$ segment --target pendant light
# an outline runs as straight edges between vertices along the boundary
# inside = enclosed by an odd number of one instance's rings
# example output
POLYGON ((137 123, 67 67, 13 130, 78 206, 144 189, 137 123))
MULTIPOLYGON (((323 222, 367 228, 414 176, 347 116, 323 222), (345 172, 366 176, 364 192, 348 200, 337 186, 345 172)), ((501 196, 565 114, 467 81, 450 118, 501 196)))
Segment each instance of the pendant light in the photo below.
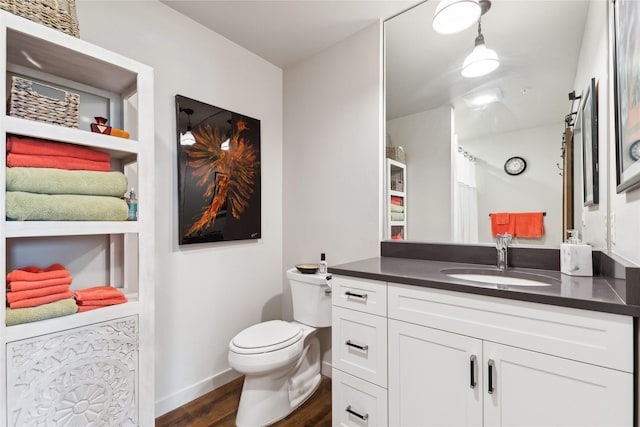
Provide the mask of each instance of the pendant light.
POLYGON ((452 34, 460 32, 472 26, 480 17, 482 12, 482 8, 479 0, 441 0, 436 9, 432 22, 433 29, 438 33, 443 34, 452 34))
POLYGON ((187 129, 185 133, 180 133, 180 145, 192 145, 196 143, 195 137, 193 136, 191 122, 191 117, 195 111, 190 108, 181 108, 179 112, 184 112, 187 116, 188 120, 188 124, 187 129))
POLYGON ((478 34, 475 40, 475 45, 473 51, 465 58, 463 65, 462 74, 464 77, 471 78, 483 76, 489 74, 499 67, 500 64, 496 52, 486 47, 484 37, 481 31, 481 24, 479 19, 478 21, 478 34))

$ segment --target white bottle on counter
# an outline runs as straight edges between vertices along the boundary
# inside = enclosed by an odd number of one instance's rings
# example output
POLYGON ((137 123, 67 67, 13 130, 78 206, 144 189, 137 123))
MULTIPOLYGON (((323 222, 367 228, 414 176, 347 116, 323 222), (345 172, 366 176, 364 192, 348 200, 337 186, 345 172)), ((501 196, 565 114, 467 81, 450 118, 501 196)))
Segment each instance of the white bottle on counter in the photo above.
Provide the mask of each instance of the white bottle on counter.
POLYGON ((574 276, 593 276, 592 259, 592 248, 590 244, 581 243, 579 237, 577 237, 577 230, 567 230, 570 236, 566 243, 561 243, 560 248, 560 255, 561 273, 574 276))
POLYGON ((321 260, 319 266, 319 273, 322 274, 327 274, 328 270, 328 263, 327 265, 325 253, 321 253, 321 260))

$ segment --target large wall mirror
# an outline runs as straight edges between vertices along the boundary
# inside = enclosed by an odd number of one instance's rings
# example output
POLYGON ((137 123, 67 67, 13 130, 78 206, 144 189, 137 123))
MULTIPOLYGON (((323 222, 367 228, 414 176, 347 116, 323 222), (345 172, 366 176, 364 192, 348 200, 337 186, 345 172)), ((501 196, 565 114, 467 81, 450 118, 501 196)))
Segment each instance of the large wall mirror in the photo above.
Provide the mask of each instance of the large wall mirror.
MULTIPOLYGON (((515 239, 515 243, 557 247, 563 238, 563 193, 567 191, 563 160, 563 139, 572 111, 579 111, 581 94, 586 91, 592 77, 600 77, 606 90, 607 32, 607 2, 595 0, 495 0, 479 20, 486 47, 496 51, 500 66, 485 76, 469 78, 462 75, 463 61, 472 51, 479 31, 478 22, 458 33, 445 35, 434 32, 432 21, 439 0, 429 0, 385 21, 385 92, 387 145, 403 147, 406 165, 405 202, 406 238, 413 241, 470 243, 495 243, 492 233, 491 213, 543 212, 544 233, 539 237, 515 239), (573 90, 578 98, 572 102, 569 95, 573 90)), ((582 203, 582 162, 579 143, 574 143, 573 182, 568 183, 574 194, 570 202, 576 229, 585 224, 583 210, 598 210, 582 203)))

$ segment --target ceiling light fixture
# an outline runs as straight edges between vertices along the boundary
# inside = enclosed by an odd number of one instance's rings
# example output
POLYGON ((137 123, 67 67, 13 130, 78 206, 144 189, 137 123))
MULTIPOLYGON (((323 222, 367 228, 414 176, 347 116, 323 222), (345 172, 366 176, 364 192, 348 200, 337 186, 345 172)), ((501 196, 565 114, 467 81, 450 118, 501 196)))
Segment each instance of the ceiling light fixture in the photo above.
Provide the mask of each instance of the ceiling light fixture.
POLYGON ((477 0, 441 0, 436 9, 432 22, 433 29, 438 33, 443 34, 452 34, 460 32, 472 26, 480 17, 482 12, 481 1, 477 0))
POLYGON ((502 100, 502 92, 498 87, 489 89, 477 92, 464 96, 463 99, 467 107, 472 108, 483 107, 489 104, 502 100))
MULTIPOLYGON (((484 37, 481 30, 481 21, 479 18, 478 23, 478 33, 475 42, 473 51, 468 55, 463 64, 462 74, 464 77, 471 78, 483 76, 492 72, 499 67, 500 63, 496 52, 486 47, 484 37)), ((490 7, 491 3, 488 1, 482 1, 483 11, 483 15, 490 7)))

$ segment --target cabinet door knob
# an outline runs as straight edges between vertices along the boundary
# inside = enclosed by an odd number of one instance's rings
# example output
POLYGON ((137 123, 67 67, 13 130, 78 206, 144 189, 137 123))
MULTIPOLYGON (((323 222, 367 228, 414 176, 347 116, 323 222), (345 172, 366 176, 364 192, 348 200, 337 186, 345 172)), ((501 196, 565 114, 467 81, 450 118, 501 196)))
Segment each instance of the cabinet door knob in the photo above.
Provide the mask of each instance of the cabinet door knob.
POLYGON ((360 419, 364 421, 367 421, 368 419, 368 414, 366 413, 363 415, 351 409, 351 405, 348 405, 345 410, 350 414, 355 416, 360 419))
POLYGON ((488 393, 492 395, 496 388, 494 384, 494 371, 495 363, 493 359, 489 359, 488 362, 488 393))
POLYGON ((363 351, 367 351, 368 349, 368 345, 361 345, 351 342, 351 340, 348 340, 344 343, 348 346, 353 347, 359 350, 363 351))
POLYGON ((476 387, 477 383, 476 369, 475 367, 477 359, 475 355, 471 355, 470 358, 470 386, 472 389, 476 387))
POLYGON ((362 294, 354 293, 350 291, 346 291, 345 294, 347 297, 351 297, 367 300, 367 294, 362 294))

